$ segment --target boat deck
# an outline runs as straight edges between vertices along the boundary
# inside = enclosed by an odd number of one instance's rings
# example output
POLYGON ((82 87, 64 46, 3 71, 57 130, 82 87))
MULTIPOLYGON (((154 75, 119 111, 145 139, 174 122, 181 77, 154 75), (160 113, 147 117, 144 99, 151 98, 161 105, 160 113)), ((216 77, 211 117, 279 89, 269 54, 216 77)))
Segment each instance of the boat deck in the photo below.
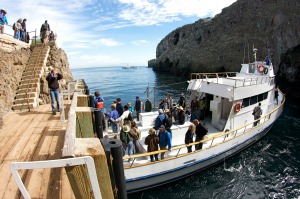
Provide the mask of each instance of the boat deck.
MULTIPOLYGON (((51 160, 61 158, 65 135, 65 130, 62 128, 59 114, 53 116, 51 112, 51 106, 48 104, 36 107, 29 112, 12 112, 7 114, 3 119, 4 124, 0 132, 0 199, 24 198, 21 195, 16 183, 13 178, 9 169, 9 164, 12 162, 37 161, 44 160, 51 160)), ((47 169, 25 170, 19 171, 19 173, 31 198, 40 198, 71 199, 75 198, 64 168, 57 169, 47 169)))

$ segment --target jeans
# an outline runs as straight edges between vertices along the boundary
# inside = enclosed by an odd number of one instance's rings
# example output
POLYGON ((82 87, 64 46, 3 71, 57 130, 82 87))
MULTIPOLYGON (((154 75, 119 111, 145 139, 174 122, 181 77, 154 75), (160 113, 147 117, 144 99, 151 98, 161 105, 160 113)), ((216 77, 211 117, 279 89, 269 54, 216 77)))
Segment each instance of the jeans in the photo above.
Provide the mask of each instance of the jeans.
POLYGON ((202 109, 200 109, 200 115, 199 119, 202 120, 204 120, 205 116, 205 114, 206 108, 202 109))
MULTIPOLYGON (((253 126, 258 126, 256 125, 260 124, 260 120, 259 120, 255 122, 254 121, 253 126)), ((256 120, 260 118, 260 116, 254 116, 254 120, 256 120)))
POLYGON ((124 157, 124 154, 125 156, 126 150, 128 150, 128 154, 130 157, 133 153, 132 149, 133 147, 133 143, 134 142, 130 141, 127 143, 122 142, 122 148, 123 152, 122 150, 123 154, 124 157))
POLYGON ((199 110, 197 109, 193 109, 195 110, 191 110, 191 120, 189 121, 193 122, 194 119, 199 119, 199 110))
POLYGON ((20 38, 20 30, 16 30, 15 33, 15 37, 18 41, 20 38))
POLYGON ((55 99, 57 103, 57 109, 59 112, 59 90, 57 89, 55 90, 50 90, 51 101, 52 111, 52 112, 56 112, 55 105, 55 99))
POLYGON ((25 33, 25 31, 21 31, 20 38, 20 40, 25 42, 26 31, 25 33))
POLYGON ((116 124, 112 122, 111 124, 113 133, 117 133, 118 132, 117 129, 117 124, 116 124))

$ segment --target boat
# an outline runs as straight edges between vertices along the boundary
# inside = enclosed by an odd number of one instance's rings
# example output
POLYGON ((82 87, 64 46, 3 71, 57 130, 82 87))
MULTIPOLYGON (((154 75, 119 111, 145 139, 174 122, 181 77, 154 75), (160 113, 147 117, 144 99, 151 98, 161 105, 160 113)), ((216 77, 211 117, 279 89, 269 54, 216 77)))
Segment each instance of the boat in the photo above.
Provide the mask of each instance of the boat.
MULTIPOLYGON (((254 49, 254 55, 255 61, 252 63, 242 64, 239 72, 209 73, 195 73, 191 74, 187 90, 190 92, 191 100, 195 95, 201 98, 206 97, 206 102, 208 110, 203 122, 208 128, 208 133, 203 141, 199 141, 204 144, 202 149, 188 153, 184 140, 185 134, 191 122, 187 121, 182 125, 172 125, 172 151, 163 150, 155 153, 166 152, 165 159, 154 162, 150 162, 148 153, 137 154, 123 157, 124 163, 124 169, 126 180, 126 188, 128 193, 136 192, 165 184, 191 175, 223 161, 236 154, 260 139, 270 130, 274 123, 281 115, 285 101, 285 95, 279 90, 278 97, 278 102, 274 101, 275 88, 275 78, 273 66, 269 60, 265 61, 256 61, 256 55, 257 49, 254 49), (262 115, 258 120, 254 120, 252 113, 257 104, 261 102, 262 115)), ((154 126, 154 121, 159 112, 144 113, 140 114, 139 128, 141 132, 141 137, 138 141, 141 146, 146 150, 147 148, 144 143, 145 138, 148 134, 149 129, 154 126)), ((111 132, 106 134, 111 137, 114 136, 111 132)), ((188 145, 190 146, 200 143, 195 142, 188 145)))

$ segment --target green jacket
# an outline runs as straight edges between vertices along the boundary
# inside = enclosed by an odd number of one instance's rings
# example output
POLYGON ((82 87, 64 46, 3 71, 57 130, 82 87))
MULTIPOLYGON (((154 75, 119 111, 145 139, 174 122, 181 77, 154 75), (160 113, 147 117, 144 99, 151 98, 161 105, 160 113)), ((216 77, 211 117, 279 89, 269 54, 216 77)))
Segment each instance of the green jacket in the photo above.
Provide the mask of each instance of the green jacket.
POLYGON ((132 141, 132 138, 131 138, 129 133, 125 132, 122 130, 120 134, 120 140, 125 143, 130 143, 128 142, 132 141))

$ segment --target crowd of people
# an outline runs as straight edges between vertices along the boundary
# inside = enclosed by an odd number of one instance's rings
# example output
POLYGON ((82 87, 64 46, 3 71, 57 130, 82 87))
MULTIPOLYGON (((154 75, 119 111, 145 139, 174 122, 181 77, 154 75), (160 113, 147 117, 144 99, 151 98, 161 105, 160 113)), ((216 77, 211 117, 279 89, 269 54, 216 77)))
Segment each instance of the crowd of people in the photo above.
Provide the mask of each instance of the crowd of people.
MULTIPOLYGON (((14 38, 21 41, 28 43, 30 42, 30 39, 29 32, 27 32, 26 25, 27 20, 25 17, 24 19, 20 18, 15 22, 13 23, 12 28, 14 32, 14 38)), ((41 42, 44 43, 44 42, 47 37, 48 41, 55 41, 56 39, 56 35, 52 30, 51 32, 50 26, 46 19, 45 23, 42 24, 40 31, 41 42)), ((0 11, 0 34, 4 34, 5 26, 9 25, 8 24, 8 21, 6 15, 7 14, 6 10, 2 9, 0 11)))
MULTIPOLYGON (((138 96, 137 96, 133 107, 129 101, 124 107, 122 104, 121 98, 117 98, 110 106, 111 111, 104 111, 104 98, 99 91, 95 91, 94 106, 99 109, 108 117, 109 125, 111 126, 113 133, 118 133, 118 124, 120 127, 120 136, 114 138, 120 139, 122 143, 122 149, 123 157, 126 153, 130 156, 139 153, 143 153, 142 147, 138 141, 140 139, 141 133, 133 117, 133 113, 136 112, 136 121, 140 121, 140 113, 145 112, 151 112, 153 108, 151 101, 148 97, 144 104, 138 96)), ((171 128, 173 124, 179 125, 183 125, 186 121, 190 121, 191 113, 190 113, 188 104, 183 93, 182 93, 177 103, 173 103, 173 98, 169 95, 164 100, 160 100, 158 107, 159 114, 155 120, 154 127, 149 130, 148 135, 145 139, 144 144, 147 145, 147 151, 152 152, 160 150, 165 150, 172 151, 172 132, 171 128)), ((186 134, 184 141, 187 145, 194 142, 194 136, 196 142, 204 139, 208 129, 197 119, 194 119, 193 124, 191 124, 186 134)), ((158 161, 159 157, 157 153, 150 156, 150 162, 158 161)), ((195 145, 195 150, 198 150, 202 148, 202 144, 195 145)), ((163 160, 166 152, 162 152, 159 159, 163 160)), ((187 146, 188 152, 192 152, 192 146, 187 146)))

